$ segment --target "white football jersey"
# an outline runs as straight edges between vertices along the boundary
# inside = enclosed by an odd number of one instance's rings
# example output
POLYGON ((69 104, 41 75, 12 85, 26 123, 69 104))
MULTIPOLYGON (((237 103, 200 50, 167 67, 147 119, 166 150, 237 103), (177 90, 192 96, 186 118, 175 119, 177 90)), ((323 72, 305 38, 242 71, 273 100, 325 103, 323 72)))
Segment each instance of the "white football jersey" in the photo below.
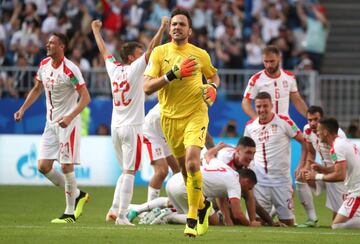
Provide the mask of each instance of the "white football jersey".
POLYGON ((129 65, 123 65, 112 56, 107 57, 105 62, 108 75, 109 75, 112 89, 113 100, 112 125, 113 127, 117 127, 127 125, 141 125, 144 121, 144 103, 145 95, 143 89, 143 76, 146 66, 145 54, 129 65))
POLYGON ((216 156, 216 160, 217 159, 222 162, 231 167, 234 163, 234 156, 236 149, 233 147, 225 147, 218 151, 218 152, 216 156))
POLYGON ((202 188, 203 192, 206 197, 223 197, 234 198, 241 199, 241 188, 239 180, 239 174, 231 168, 225 164, 215 158, 210 161, 208 165, 201 166, 202 178, 203 185, 202 188))
POLYGON ((267 75, 265 70, 260 71, 251 77, 245 90, 244 95, 245 98, 254 99, 259 92, 267 92, 271 95, 273 106, 273 113, 280 114, 288 116, 289 108, 290 92, 298 92, 297 86, 296 79, 293 73, 282 69, 280 69, 280 75, 276 78, 272 78, 267 75))
MULTIPOLYGON (((303 132, 304 138, 307 143, 311 143, 313 147, 319 155, 321 160, 321 164, 325 166, 333 165, 332 164, 332 162, 330 154, 330 149, 331 147, 327 144, 320 141, 320 140, 314 131, 310 128, 309 124, 308 124, 304 126, 303 132)), ((343 138, 347 138, 346 137, 345 133, 341 129, 340 127, 338 131, 338 136, 343 138)))
POLYGON ((356 144, 352 143, 349 139, 345 138, 337 137, 334 142, 330 150, 331 158, 335 164, 340 163, 346 163, 346 177, 344 181, 345 185, 348 189, 348 193, 352 193, 360 196, 360 153, 359 149, 356 144))
POLYGON ((254 170, 258 179, 258 185, 276 186, 291 182, 290 168, 291 162, 291 150, 290 139, 296 136, 301 132, 293 121, 286 116, 274 114, 274 116, 272 120, 266 124, 259 123, 259 118, 257 118, 248 122, 245 128, 244 136, 249 136, 256 142, 256 152, 254 156, 254 170))
POLYGON ((51 57, 47 57, 41 61, 35 79, 41 81, 45 90, 47 114, 47 123, 54 124, 62 117, 72 112, 76 105, 79 95, 77 91, 85 82, 79 68, 72 62, 65 57, 63 59, 59 66, 55 68, 51 65, 52 61, 51 57))

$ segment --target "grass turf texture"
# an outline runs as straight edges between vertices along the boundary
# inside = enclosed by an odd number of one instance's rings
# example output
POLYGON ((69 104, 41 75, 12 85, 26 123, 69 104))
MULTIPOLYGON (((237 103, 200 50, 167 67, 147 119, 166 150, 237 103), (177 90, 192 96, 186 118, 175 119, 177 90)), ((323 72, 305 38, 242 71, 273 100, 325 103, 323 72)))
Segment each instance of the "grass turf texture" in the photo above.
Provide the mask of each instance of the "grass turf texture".
MULTIPOLYGON (((316 208, 319 219, 320 226, 316 228, 277 228, 269 227, 253 228, 236 226, 232 227, 210 226, 209 231, 206 235, 194 239, 190 239, 183 236, 184 225, 164 225, 152 226, 138 225, 134 227, 126 227, 116 226, 111 223, 105 223, 105 216, 111 204, 114 187, 85 187, 81 188, 90 194, 90 201, 84 208, 83 214, 75 224, 58 225, 49 223, 52 219, 60 216, 65 207, 64 193, 59 188, 43 186, 0 186, 0 243, 131 243, 169 243, 192 242, 223 243, 307 243, 360 243, 360 230, 331 230, 330 226, 332 213, 325 207, 325 195, 315 199, 316 208)), ((133 203, 139 203, 145 201, 147 188, 143 187, 137 187, 134 192, 133 203)), ((306 219, 304 211, 296 198, 295 205, 296 209, 297 223, 303 223, 306 219)))

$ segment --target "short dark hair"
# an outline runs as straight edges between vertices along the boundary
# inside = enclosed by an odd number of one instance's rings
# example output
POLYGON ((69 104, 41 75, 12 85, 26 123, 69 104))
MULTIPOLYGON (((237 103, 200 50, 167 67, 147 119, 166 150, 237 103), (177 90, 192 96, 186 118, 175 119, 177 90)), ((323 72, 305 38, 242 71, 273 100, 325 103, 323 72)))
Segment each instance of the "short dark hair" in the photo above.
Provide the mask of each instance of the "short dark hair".
POLYGON ((257 178, 255 172, 253 170, 246 168, 242 168, 244 169, 240 169, 236 171, 239 173, 240 179, 243 178, 248 178, 253 184, 257 184, 257 178))
POLYGON ((335 118, 329 117, 331 118, 324 118, 320 119, 319 123, 327 130, 332 134, 338 134, 339 126, 338 122, 335 118))
POLYGON ((313 105, 309 107, 307 111, 307 113, 312 114, 319 113, 322 118, 323 116, 323 109, 319 106, 317 106, 313 105))
POLYGON ((188 21, 189 27, 192 28, 192 21, 190 13, 187 10, 179 8, 175 8, 171 13, 170 23, 172 19, 172 18, 177 15, 183 15, 187 17, 188 21))
POLYGON ((251 138, 247 136, 245 136, 241 137, 238 141, 237 146, 250 147, 256 147, 256 145, 255 141, 251 138))
POLYGON ((274 45, 270 45, 266 46, 263 50, 263 54, 274 54, 278 56, 282 55, 281 54, 279 48, 278 48, 274 45))
POLYGON ((66 35, 62 33, 58 32, 55 32, 51 34, 59 38, 60 42, 65 46, 64 51, 67 49, 69 40, 68 39, 66 35))
POLYGON ((120 49, 120 56, 122 60, 124 63, 128 63, 129 62, 128 57, 129 55, 133 55, 136 48, 143 48, 143 45, 141 43, 137 42, 128 42, 124 44, 123 44, 120 49))
POLYGON ((258 99, 269 99, 270 101, 272 100, 271 95, 267 92, 260 92, 256 95, 255 100, 258 99))

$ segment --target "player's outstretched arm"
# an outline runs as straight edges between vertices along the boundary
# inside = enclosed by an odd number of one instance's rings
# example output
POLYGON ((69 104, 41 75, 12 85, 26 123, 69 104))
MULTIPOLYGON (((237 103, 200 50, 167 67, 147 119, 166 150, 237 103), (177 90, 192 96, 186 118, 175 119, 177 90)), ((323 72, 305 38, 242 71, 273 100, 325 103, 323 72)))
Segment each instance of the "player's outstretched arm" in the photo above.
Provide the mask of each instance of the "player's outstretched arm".
POLYGON ((215 147, 208 149, 205 154, 205 159, 207 163, 209 163, 211 159, 216 158, 216 156, 218 152, 219 151, 224 148, 230 146, 222 142, 219 142, 215 147))
POLYGON ((42 82, 36 79, 35 80, 35 84, 33 88, 30 91, 24 103, 17 112, 14 113, 14 118, 16 122, 20 121, 22 119, 23 115, 28 108, 35 102, 41 93, 43 89, 43 85, 42 82))
POLYGON ((107 57, 112 55, 106 47, 105 43, 101 35, 100 31, 102 26, 102 22, 99 20, 93 20, 91 24, 92 29, 95 39, 96 42, 100 52, 104 59, 108 58, 107 57))
POLYGON ((161 44, 161 39, 162 41, 163 34, 166 30, 169 22, 169 18, 167 16, 163 16, 165 17, 162 17, 161 25, 157 32, 150 42, 148 48, 145 53, 145 57, 146 61, 148 61, 151 53, 154 48, 160 44, 161 44))

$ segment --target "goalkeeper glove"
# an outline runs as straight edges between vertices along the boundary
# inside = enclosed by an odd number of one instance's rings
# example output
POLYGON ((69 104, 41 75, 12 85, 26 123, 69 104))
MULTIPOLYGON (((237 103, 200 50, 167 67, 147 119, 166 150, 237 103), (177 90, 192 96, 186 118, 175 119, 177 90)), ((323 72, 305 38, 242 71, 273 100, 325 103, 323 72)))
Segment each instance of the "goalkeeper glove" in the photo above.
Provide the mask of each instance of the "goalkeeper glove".
POLYGON ((194 75, 197 68, 197 64, 198 64, 196 60, 192 58, 188 58, 184 60, 181 64, 179 64, 180 62, 181 57, 178 57, 173 67, 170 71, 166 73, 165 78, 165 79, 169 82, 175 79, 181 79, 181 78, 194 75))
POLYGON ((208 106, 212 106, 216 99, 217 89, 217 88, 216 84, 212 83, 210 84, 206 84, 202 85, 202 96, 204 101, 208 106))

